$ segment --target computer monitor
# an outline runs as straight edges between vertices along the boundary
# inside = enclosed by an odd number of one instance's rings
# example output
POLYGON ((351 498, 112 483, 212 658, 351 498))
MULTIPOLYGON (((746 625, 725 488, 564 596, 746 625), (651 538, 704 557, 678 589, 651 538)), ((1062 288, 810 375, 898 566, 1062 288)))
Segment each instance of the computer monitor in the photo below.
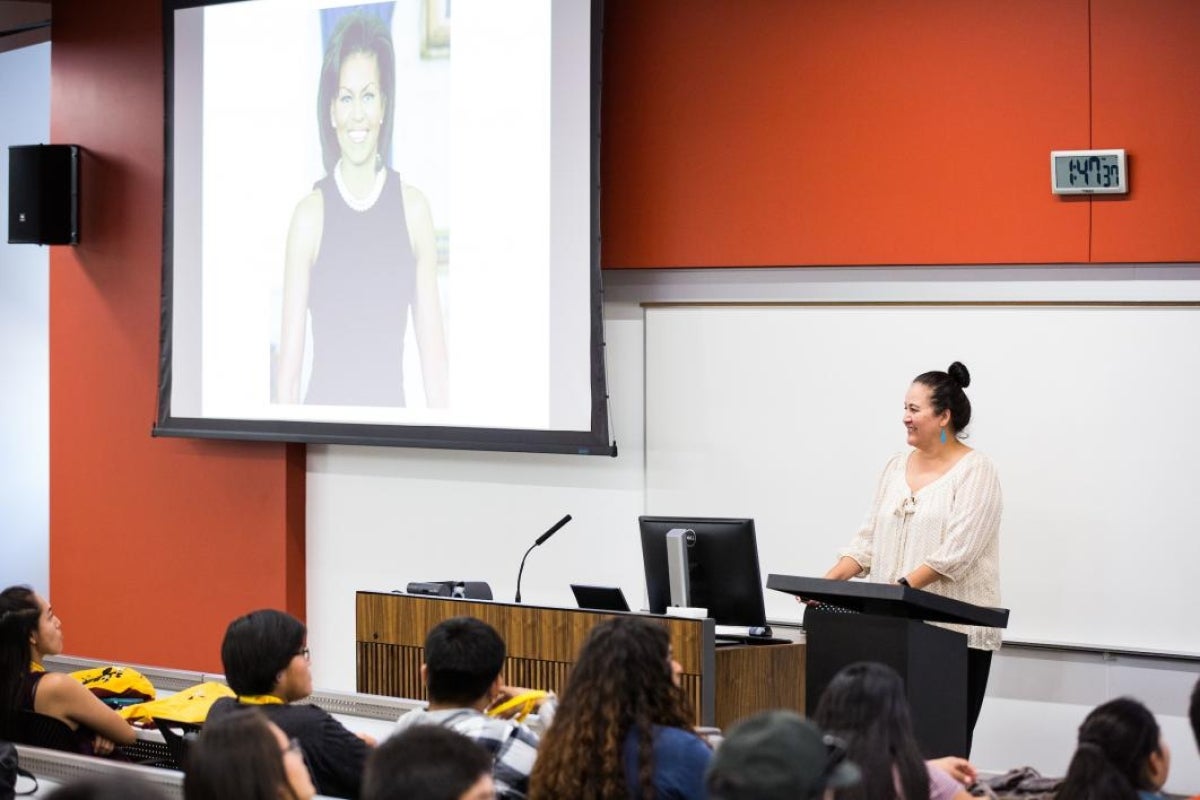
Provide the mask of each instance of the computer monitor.
POLYGON ((754 524, 753 519, 640 516, 639 521, 649 609, 653 613, 664 613, 670 602, 670 586, 668 570, 667 533, 673 529, 683 529, 695 533, 685 537, 692 606, 705 608, 718 625, 758 628, 767 626, 754 524))

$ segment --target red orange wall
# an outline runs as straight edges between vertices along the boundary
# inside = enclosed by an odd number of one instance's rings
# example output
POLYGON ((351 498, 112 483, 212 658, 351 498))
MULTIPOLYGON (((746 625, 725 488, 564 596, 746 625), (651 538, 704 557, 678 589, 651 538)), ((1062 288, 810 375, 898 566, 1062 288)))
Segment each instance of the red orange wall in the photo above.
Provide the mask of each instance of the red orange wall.
POLYGON ((1200 172, 1200 18, 1200 3, 1183 0, 1093 0, 1092 29, 1093 140, 1096 147, 1126 146, 1130 152, 1131 191, 1127 202, 1094 202, 1092 207, 1094 234, 1092 260, 1109 262, 1200 261, 1200 184, 1189 179, 1200 172))
POLYGON ((50 263, 50 591, 63 623, 69 653, 117 661, 220 671, 219 644, 227 620, 254 607, 274 606, 304 615, 304 454, 302 446, 152 439, 157 377, 163 178, 163 91, 160 0, 124 0, 120 4, 85 0, 56 0, 53 7, 51 140, 83 146, 81 245, 51 249, 50 263))
POLYGON ((1200 6, 1190 0, 1010 0, 1001 4, 987 0, 808 0, 609 0, 606 31, 602 137, 603 256, 605 267, 1039 263, 1200 260, 1200 191, 1179 182, 1180 173, 1199 166, 1197 93, 1200 71, 1194 44, 1200 40, 1200 6), (1127 147, 1134 190, 1125 198, 1057 198, 1049 192, 1049 150, 1094 147, 1127 147))

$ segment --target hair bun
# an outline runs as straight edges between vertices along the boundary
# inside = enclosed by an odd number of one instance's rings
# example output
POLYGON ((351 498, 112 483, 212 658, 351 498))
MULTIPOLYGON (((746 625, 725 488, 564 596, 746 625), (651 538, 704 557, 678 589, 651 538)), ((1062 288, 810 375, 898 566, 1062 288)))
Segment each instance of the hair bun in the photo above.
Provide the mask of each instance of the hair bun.
POLYGON ((952 381, 960 388, 964 389, 968 387, 971 381, 970 374, 966 367, 961 362, 955 361, 949 367, 947 372, 952 381))

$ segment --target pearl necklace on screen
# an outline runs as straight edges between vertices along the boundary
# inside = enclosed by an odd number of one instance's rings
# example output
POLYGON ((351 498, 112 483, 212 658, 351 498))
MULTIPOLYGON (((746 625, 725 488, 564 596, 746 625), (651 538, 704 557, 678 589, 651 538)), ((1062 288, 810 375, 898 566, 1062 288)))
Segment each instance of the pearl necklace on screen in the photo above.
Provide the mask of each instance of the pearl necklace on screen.
POLYGON ((380 197, 386 178, 386 169, 376 170, 374 184, 367 196, 362 198, 354 196, 345 183, 341 171, 342 162, 340 158, 333 171, 336 186, 344 202, 354 211, 363 212, 373 207, 380 197))

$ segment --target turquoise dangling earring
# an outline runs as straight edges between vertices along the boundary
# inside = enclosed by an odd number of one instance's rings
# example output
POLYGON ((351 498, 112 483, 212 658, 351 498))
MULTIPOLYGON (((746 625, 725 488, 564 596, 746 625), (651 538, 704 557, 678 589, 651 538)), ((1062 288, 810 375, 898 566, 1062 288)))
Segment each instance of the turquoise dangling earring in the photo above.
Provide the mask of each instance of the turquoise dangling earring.
POLYGON ((940 440, 941 444, 946 444, 947 440, 946 432, 945 427, 941 427, 940 440))

